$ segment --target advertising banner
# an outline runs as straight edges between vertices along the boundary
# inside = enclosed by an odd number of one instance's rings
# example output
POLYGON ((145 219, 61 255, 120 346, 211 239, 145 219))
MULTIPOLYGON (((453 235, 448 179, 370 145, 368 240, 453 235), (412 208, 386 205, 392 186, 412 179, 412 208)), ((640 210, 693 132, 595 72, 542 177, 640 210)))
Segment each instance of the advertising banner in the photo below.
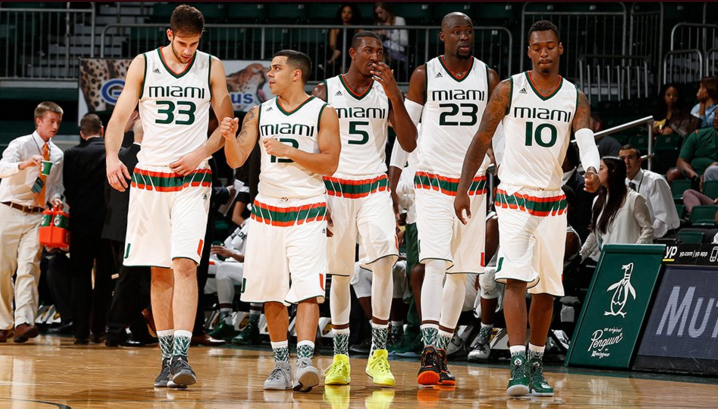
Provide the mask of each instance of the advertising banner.
MULTIPOLYGON (((85 113, 109 114, 113 109, 121 92, 124 87, 125 79, 131 60, 127 59, 80 59, 78 122, 85 113)), ((266 74, 269 70, 270 61, 264 61, 224 60, 222 61, 227 77, 227 85, 233 105, 234 111, 247 111, 252 107, 272 98, 268 85, 266 74)))
POLYGON ((718 375, 718 245, 703 244, 692 248, 678 247, 672 259, 685 258, 692 265, 669 265, 666 269, 649 316, 634 365, 635 370, 658 370, 709 375, 718 375), (691 259, 684 257, 688 252, 694 255, 691 259))
POLYGON ((661 270, 661 262, 665 253, 665 245, 606 245, 604 249, 591 282, 566 359, 566 366, 602 367, 628 369, 661 270))

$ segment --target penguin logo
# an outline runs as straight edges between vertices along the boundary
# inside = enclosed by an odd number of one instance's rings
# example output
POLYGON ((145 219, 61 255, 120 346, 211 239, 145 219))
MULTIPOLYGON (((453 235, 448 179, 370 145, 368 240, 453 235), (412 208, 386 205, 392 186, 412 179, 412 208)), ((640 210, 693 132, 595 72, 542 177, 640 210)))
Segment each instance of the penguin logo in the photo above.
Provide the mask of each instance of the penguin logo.
POLYGON ((611 301, 610 307, 610 311, 603 312, 605 316, 615 316, 620 315, 625 318, 626 312, 623 311, 629 299, 629 295, 636 299, 636 292, 630 281, 632 275, 634 264, 630 263, 622 266, 624 273, 624 275, 622 279, 608 287, 607 292, 614 291, 611 301))

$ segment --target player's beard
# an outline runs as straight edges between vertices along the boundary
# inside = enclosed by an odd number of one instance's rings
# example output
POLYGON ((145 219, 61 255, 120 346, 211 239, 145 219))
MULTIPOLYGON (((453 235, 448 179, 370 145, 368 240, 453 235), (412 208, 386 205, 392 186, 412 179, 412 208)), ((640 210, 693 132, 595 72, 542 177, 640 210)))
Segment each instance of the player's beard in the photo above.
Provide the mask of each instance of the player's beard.
POLYGON ((190 61, 188 60, 186 63, 182 57, 181 53, 179 53, 175 50, 174 45, 174 38, 170 45, 171 47, 171 49, 177 60, 178 61, 181 63, 185 64, 190 61))

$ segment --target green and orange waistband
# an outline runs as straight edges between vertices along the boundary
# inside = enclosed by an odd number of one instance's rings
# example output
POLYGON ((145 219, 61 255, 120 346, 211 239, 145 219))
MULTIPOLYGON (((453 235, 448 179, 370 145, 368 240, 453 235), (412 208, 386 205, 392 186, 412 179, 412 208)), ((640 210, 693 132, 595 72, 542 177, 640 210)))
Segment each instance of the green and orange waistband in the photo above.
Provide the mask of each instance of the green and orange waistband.
MULTIPOLYGON (((415 189, 422 189, 438 191, 449 196, 456 196, 460 179, 458 178, 452 178, 420 171, 416 171, 414 179, 414 185, 415 189)), ((486 194, 487 192, 486 176, 476 176, 473 180, 468 190, 468 195, 477 195, 486 194)))
POLYGON ((565 214, 567 210, 567 202, 565 194, 547 197, 540 197, 523 194, 517 192, 513 194, 509 194, 504 190, 498 188, 495 199, 495 206, 507 209, 515 209, 523 211, 535 216, 553 216, 565 214))
POLYGON ((326 220, 327 207, 325 202, 313 203, 299 206, 281 207, 269 205, 255 200, 252 209, 252 219, 258 222, 274 226, 283 227, 293 226, 316 221, 322 221, 326 220))
POLYGON ((210 169, 198 169, 185 176, 181 176, 175 173, 158 172, 135 168, 132 178, 131 184, 132 188, 150 190, 154 190, 160 192, 176 192, 188 187, 211 187, 212 183, 212 173, 210 169))
POLYGON ((388 179, 387 175, 383 174, 373 178, 357 180, 343 179, 331 177, 323 177, 328 195, 353 199, 366 197, 374 193, 388 190, 388 179))

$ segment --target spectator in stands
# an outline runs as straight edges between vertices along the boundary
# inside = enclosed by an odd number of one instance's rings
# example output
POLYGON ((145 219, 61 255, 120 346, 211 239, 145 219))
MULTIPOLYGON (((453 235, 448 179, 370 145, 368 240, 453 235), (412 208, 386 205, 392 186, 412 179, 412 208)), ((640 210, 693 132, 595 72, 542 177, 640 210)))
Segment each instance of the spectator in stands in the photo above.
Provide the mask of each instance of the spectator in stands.
POLYGON ((712 199, 704 194, 696 190, 689 189, 683 192, 683 203, 685 206, 687 214, 689 215, 694 207, 700 205, 709 205, 718 204, 718 198, 712 199))
POLYGON ((591 232, 580 252, 582 260, 589 258, 597 261, 604 246, 608 244, 651 244, 653 237, 653 230, 650 213, 646 204, 646 199, 635 191, 628 189, 625 183, 626 175, 626 165, 619 157, 606 157, 601 160, 599 175, 601 187, 594 204, 592 217, 591 232))
POLYGON ((667 179, 669 183, 675 180, 686 177, 692 179, 694 188, 698 187, 701 174, 705 180, 718 180, 718 117, 714 116, 712 120, 713 127, 699 129, 695 131, 687 137, 683 143, 676 166, 667 172, 667 179))
MULTIPOLYGON (((329 32, 329 54, 327 62, 328 66, 326 76, 328 78, 342 71, 341 62, 342 55, 351 45, 351 40, 356 33, 363 30, 359 29, 348 30, 344 29, 331 29, 329 32), (343 48, 346 39, 346 49, 343 48)), ((362 20, 360 11, 355 3, 348 3, 340 6, 335 16, 334 24, 347 26, 362 25, 362 20)))
POLYGON ((622 146, 619 156, 625 163, 627 175, 626 182, 630 189, 635 191, 642 195, 646 200, 649 211, 653 220, 653 228, 654 238, 660 238, 666 236, 667 233, 676 233, 673 231, 680 226, 680 221, 676 209, 670 187, 666 181, 661 175, 649 170, 645 170, 641 168, 642 161, 639 149, 629 144, 622 146))
POLYGON ((57 133, 62 120, 63 109, 53 102, 42 102, 34 110, 35 131, 31 134, 13 139, 3 153, 0 163, 0 204, 0 242, 3 248, 0 257, 0 342, 6 342, 13 333, 14 324, 15 343, 21 343, 40 334, 38 328, 34 325, 38 307, 38 287, 40 272, 41 247, 38 236, 43 211, 48 202, 61 208, 63 151, 50 141, 57 133), (48 175, 43 170, 48 168, 47 162, 52 162, 48 175), (13 297, 16 311, 13 317, 13 297))
POLYGON ((581 240, 585 240, 589 233, 589 228, 593 201, 596 194, 588 192, 584 190, 585 183, 584 178, 578 171, 579 157, 576 146, 571 142, 568 147, 562 167, 564 172, 563 181, 563 185, 569 187, 574 193, 575 199, 574 208, 568 214, 568 223, 575 229, 581 240))
POLYGON ((104 128, 100 119, 96 114, 86 114, 80 121, 80 133, 82 140, 80 144, 69 149, 65 153, 63 176, 66 200, 69 207, 71 240, 70 247, 70 259, 72 266, 72 296, 73 332, 76 344, 99 343, 104 336, 111 299, 112 289, 112 268, 111 264, 112 256, 108 247, 102 245, 101 238, 106 206, 105 199, 106 168, 105 157, 104 128), (93 284, 92 272, 95 261, 97 266, 93 284))
MULTIPOLYGON (((386 63, 394 68, 398 62, 407 64, 408 59, 406 48, 409 44, 409 37, 408 30, 404 29, 383 29, 375 31, 382 39, 385 50, 386 63)), ((375 25, 384 26, 406 26, 405 18, 394 15, 390 2, 376 2, 374 10, 374 17, 375 25)))
POLYGON ((691 115, 694 117, 696 128, 705 128, 710 127, 713 122, 718 101, 718 77, 704 77, 700 82, 700 86, 696 96, 699 102, 699 103, 695 105, 691 111, 691 115))
POLYGON ((661 97, 658 104, 658 110, 654 116, 653 135, 670 135, 676 133, 684 137, 689 134, 695 129, 694 122, 691 118, 691 115, 682 108, 680 92, 677 86, 672 84, 666 84, 660 93, 661 97))
MULTIPOLYGON (((614 138, 608 135, 603 135, 595 138, 600 157, 602 158, 606 156, 617 156, 620 150, 621 144, 614 138)), ((600 114, 595 111, 591 112, 590 126, 594 133, 604 130, 604 123, 600 114)))

